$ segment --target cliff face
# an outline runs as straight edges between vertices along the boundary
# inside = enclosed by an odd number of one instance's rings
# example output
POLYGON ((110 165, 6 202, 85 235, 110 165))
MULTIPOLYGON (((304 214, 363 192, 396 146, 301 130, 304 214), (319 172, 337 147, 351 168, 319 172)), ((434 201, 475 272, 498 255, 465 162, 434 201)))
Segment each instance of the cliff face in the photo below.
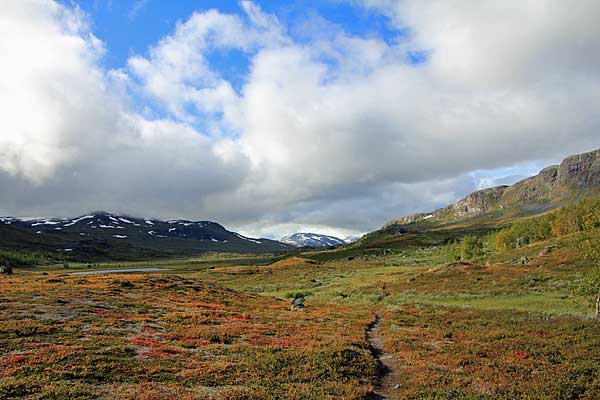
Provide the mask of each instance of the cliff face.
POLYGON ((403 225, 428 220, 432 222, 450 222, 495 211, 517 210, 542 204, 557 204, 572 197, 595 193, 600 191, 600 149, 590 152, 568 157, 559 165, 545 168, 539 174, 516 183, 512 186, 502 186, 476 191, 456 203, 444 208, 428 213, 415 214, 397 219, 386 224, 384 228, 397 225, 403 225))
POLYGON ((558 168, 557 184, 555 191, 557 195, 563 193, 565 189, 574 188, 579 189, 592 188, 596 188, 600 187, 600 150, 597 151, 571 156, 564 160, 558 168))
POLYGON ((505 191, 500 202, 500 207, 506 207, 517 206, 525 202, 538 202, 550 199, 558 177, 559 166, 551 166, 542 170, 539 174, 516 183, 505 191))

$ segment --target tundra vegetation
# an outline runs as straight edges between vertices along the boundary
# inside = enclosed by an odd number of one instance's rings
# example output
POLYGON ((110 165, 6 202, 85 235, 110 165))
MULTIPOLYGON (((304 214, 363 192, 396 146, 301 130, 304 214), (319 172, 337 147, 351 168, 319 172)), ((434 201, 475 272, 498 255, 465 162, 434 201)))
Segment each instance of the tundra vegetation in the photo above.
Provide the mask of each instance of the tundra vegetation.
POLYGON ((334 250, 307 251, 288 257, 218 256, 119 263, 54 265, 15 268, 14 275, 0 276, 0 398, 199 399, 358 399, 382 396, 392 399, 600 399, 600 339, 594 305, 600 280, 600 199, 594 198, 535 217, 509 219, 492 223, 474 222, 399 234, 376 233, 353 245, 334 250), (393 382, 392 387, 379 388, 382 375, 365 333, 379 314, 379 332, 391 366, 386 379, 393 382), (133 267, 161 267, 169 270, 149 273, 73 276, 70 272, 133 267), (298 292, 306 297, 304 311, 290 311, 291 300, 298 292))

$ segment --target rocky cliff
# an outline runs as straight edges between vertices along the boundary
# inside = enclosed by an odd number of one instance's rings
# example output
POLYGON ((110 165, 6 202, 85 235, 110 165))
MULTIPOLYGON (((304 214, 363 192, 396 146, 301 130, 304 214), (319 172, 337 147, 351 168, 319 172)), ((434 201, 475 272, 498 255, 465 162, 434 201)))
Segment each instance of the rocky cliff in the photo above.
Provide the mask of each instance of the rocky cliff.
POLYGON ((521 210, 546 210, 567 200, 590 194, 600 192, 600 149, 590 152, 571 156, 562 161, 560 165, 551 166, 544 169, 537 175, 518 182, 511 186, 502 186, 480 190, 472 193, 456 203, 444 208, 428 213, 421 213, 403 217, 390 222, 384 226, 384 229, 389 227, 427 221, 432 222, 449 222, 480 215, 495 211, 504 212, 511 210, 517 212, 521 210))

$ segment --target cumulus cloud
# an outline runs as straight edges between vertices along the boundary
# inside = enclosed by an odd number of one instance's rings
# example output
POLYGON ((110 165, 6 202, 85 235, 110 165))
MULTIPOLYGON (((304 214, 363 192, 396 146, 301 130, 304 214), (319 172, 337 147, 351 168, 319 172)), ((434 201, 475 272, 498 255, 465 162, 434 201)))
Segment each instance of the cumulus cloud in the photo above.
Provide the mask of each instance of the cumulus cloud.
POLYGON ((119 81, 128 78, 117 72, 106 73, 99 67, 98 62, 103 50, 100 42, 89 30, 86 17, 76 9, 70 9, 51 1, 8 1, 0 19, 0 25, 8 32, 0 37, 0 48, 6 56, 0 68, 0 106, 3 111, 0 141, 0 180, 4 189, 0 193, 1 211, 13 214, 71 215, 85 210, 106 209, 161 216, 193 214, 205 194, 231 190, 240 185, 246 175, 248 160, 242 155, 224 157, 220 141, 211 140, 185 124, 168 119, 147 120, 128 109, 116 88, 119 81))
POLYGON ((144 54, 133 55, 120 70, 106 71, 99 65, 105 49, 80 11, 49 0, 9 0, 0 16, 0 50, 8 61, 0 64, 0 106, 6 116, 0 122, 0 185, 0 211, 13 214, 34 213, 67 215, 98 208, 160 217, 212 218, 250 234, 277 235, 311 229, 342 235, 370 230, 399 215, 444 205, 486 183, 510 182, 524 171, 504 168, 533 159, 537 166, 571 153, 598 147, 600 68, 600 29, 593 19, 600 11, 600 5, 593 0, 577 2, 524 0, 480 1, 356 0, 352 3, 388 17, 391 28, 411 34, 392 39, 351 35, 317 15, 302 24, 302 38, 251 1, 240 2, 240 14, 227 14, 214 10, 194 13, 144 54), (212 63, 213 54, 240 53, 248 65, 248 73, 237 84, 212 63), (426 61, 416 65, 410 62, 409 52, 427 53, 426 61))

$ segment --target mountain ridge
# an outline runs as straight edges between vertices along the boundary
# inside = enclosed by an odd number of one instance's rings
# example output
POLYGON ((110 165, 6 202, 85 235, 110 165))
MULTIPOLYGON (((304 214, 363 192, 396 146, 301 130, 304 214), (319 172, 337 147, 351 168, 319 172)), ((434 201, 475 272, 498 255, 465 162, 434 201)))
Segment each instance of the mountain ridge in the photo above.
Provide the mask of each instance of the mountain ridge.
POLYGON ((501 214, 512 213, 537 213, 558 207, 564 202, 575 196, 591 194, 600 191, 600 149, 584 153, 569 156, 558 165, 552 165, 543 169, 536 175, 517 182, 510 186, 506 185, 482 189, 471 193, 457 202, 447 206, 428 213, 419 213, 397 218, 385 224, 382 229, 386 229, 419 223, 443 223, 459 221, 463 219, 497 212, 501 214))
POLYGON ((193 221, 182 219, 164 221, 153 218, 142 218, 99 211, 72 218, 28 218, 0 217, 0 249, 24 249, 28 246, 54 252, 61 252, 81 256, 85 259, 103 259, 107 255, 111 255, 114 250, 128 258, 126 253, 155 257, 168 257, 172 255, 191 255, 210 252, 253 253, 272 253, 292 250, 292 246, 265 238, 250 238, 229 230, 216 222, 208 221, 193 221))

